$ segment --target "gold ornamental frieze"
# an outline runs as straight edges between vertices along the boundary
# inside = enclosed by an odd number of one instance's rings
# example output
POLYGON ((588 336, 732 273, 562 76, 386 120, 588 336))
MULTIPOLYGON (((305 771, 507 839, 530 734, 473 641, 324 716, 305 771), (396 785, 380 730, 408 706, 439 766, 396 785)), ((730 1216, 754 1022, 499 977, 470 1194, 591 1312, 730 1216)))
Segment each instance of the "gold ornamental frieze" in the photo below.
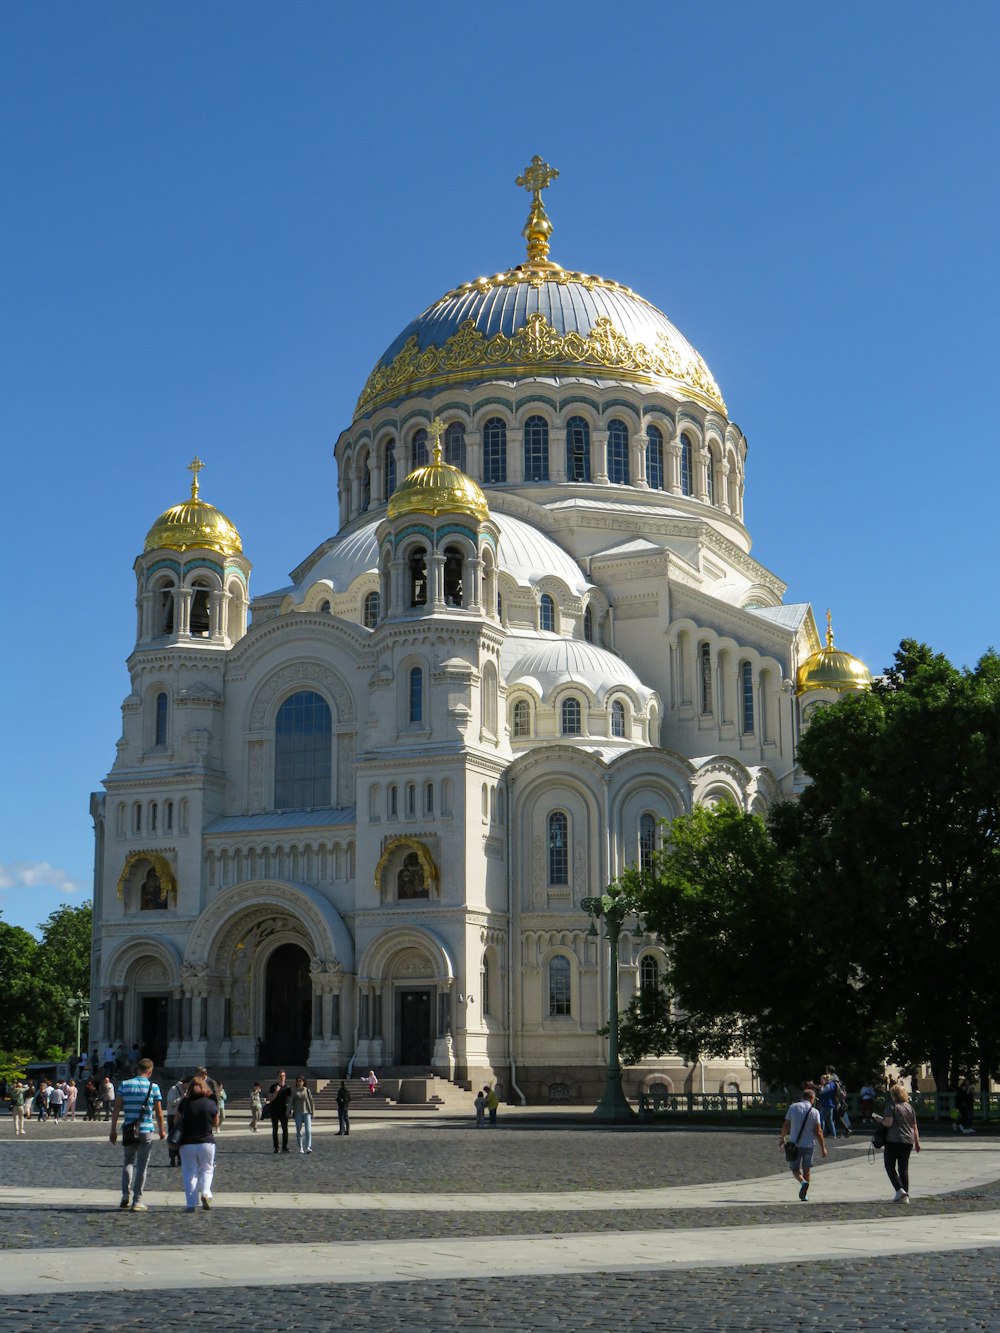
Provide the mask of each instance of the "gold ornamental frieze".
POLYGON ((443 345, 420 349, 416 335, 411 336, 391 363, 374 367, 355 408, 355 416, 402 396, 477 377, 485 371, 527 376, 540 370, 573 374, 591 372, 603 378, 610 376, 628 381, 655 384, 665 381, 681 385, 695 397, 726 413, 725 402, 704 360, 697 354, 684 352, 662 333, 657 336, 655 348, 629 341, 614 325, 608 316, 599 316, 587 335, 574 331, 562 335, 537 311, 512 336, 501 332, 489 338, 476 329, 473 319, 465 320, 443 345))

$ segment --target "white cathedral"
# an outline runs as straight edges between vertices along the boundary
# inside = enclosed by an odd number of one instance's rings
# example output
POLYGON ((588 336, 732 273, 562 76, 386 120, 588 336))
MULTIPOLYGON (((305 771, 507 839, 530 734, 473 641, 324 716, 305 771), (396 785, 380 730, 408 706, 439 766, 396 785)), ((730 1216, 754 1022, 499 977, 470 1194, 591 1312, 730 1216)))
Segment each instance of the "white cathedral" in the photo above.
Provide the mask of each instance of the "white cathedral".
MULTIPOLYGON (((537 157, 518 180, 532 195, 524 263, 449 291, 403 329, 378 360, 336 445, 340 530, 300 561, 285 588, 250 598, 250 565, 234 523, 200 497, 197 459, 190 497, 155 520, 137 560, 137 632, 114 767, 91 803, 96 832, 91 1045, 138 1042, 167 1069, 242 1070, 279 1063, 331 1076, 358 1070, 422 1071, 480 1084, 491 1078, 529 1101, 596 1099, 604 1082, 609 985, 625 1006, 638 988, 657 984, 664 961, 661 940, 624 930, 616 976, 580 902, 652 853, 669 821, 701 802, 762 812, 800 787, 795 745, 811 710, 871 681, 864 664, 820 639, 809 605, 782 603, 785 584, 753 559, 744 515, 747 445, 702 357, 656 307, 619 283, 563 268, 548 257, 551 226, 540 193, 557 174, 537 157)), ((630 1092, 654 1079, 677 1091, 751 1085, 745 1064, 661 1059, 625 1074, 630 1092)))

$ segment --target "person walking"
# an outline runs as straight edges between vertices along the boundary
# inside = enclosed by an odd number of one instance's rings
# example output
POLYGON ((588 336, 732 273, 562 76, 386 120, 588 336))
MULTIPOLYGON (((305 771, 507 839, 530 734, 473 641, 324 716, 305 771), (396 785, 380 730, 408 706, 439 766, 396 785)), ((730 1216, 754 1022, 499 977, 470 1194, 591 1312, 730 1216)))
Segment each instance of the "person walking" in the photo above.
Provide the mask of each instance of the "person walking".
POLYGON ((485 1121, 485 1112, 486 1100, 483 1091, 479 1090, 474 1100, 474 1104, 476 1117, 475 1126, 478 1129, 484 1127, 485 1121))
POLYGON ((783 1147, 790 1141, 796 1153, 788 1158, 789 1168, 800 1186, 798 1198, 806 1202, 811 1179, 811 1171, 815 1142, 819 1142, 823 1159, 828 1156, 818 1110, 815 1105, 815 1092, 810 1086, 803 1090, 800 1100, 788 1105, 779 1140, 783 1147))
POLYGON ((216 1099, 219 1110, 219 1126, 220 1132, 225 1119, 225 1107, 228 1096, 223 1084, 220 1080, 216 1086, 216 1099))
POLYGON ((349 1111, 351 1096, 345 1080, 342 1080, 337 1093, 338 1131, 338 1136, 348 1136, 350 1132, 349 1111))
POLYGON ((67 1095, 64 1114, 67 1119, 75 1122, 76 1108, 79 1092, 79 1090, 75 1079, 70 1079, 68 1084, 67 1095))
POLYGON ((62 1117, 65 1100, 65 1093, 61 1085, 57 1082, 52 1085, 50 1089, 49 1100, 49 1112, 53 1122, 58 1122, 62 1117))
POLYGON ((312 1153, 312 1119, 315 1112, 313 1097, 304 1077, 298 1076, 292 1098, 292 1111, 296 1128, 296 1138, 299 1154, 312 1153))
POLYGON ((253 1087, 250 1094, 251 1118, 250 1131, 256 1133, 261 1119, 263 1102, 263 1091, 259 1081, 254 1083, 253 1087))
POLYGON ((921 1151, 916 1115, 904 1083, 900 1081, 889 1088, 890 1098, 883 1109, 882 1124, 887 1130, 884 1152, 884 1164, 889 1180, 896 1192, 893 1203, 909 1205, 909 1161, 912 1150, 921 1151))
POLYGON ((818 1108, 821 1118, 823 1133, 831 1137, 836 1137, 837 1132, 834 1122, 834 1112, 837 1095, 836 1081, 827 1073, 822 1076, 818 1099, 818 1108))
POLYGON ((111 1078, 106 1076, 101 1087, 101 1096, 104 1112, 104 1121, 110 1120, 115 1101, 115 1088, 111 1078))
POLYGON ((367 1084, 370 1095, 374 1095, 376 1089, 378 1085, 378 1079, 374 1071, 375 1070, 370 1070, 367 1079, 367 1084))
POLYGON ((275 1083, 271 1085, 269 1092, 269 1105, 272 1124, 272 1137, 274 1153, 279 1153, 279 1126, 281 1132, 282 1142, 280 1151, 288 1153, 288 1126, 289 1104, 293 1091, 287 1084, 285 1071, 280 1069, 275 1083))
POLYGON ((160 1088, 152 1079, 153 1063, 149 1058, 139 1060, 137 1074, 121 1083, 113 1107, 110 1137, 111 1144, 117 1143, 119 1117, 123 1116, 122 1144, 124 1157, 123 1164, 120 1209, 128 1208, 131 1190, 131 1211, 147 1211, 142 1198, 149 1161, 156 1131, 161 1141, 166 1135, 160 1088))
MULTIPOLYGON (((166 1112, 168 1124, 173 1125, 176 1118, 176 1114, 182 1100, 186 1096, 190 1080, 178 1079, 168 1090, 166 1100, 166 1112)), ((170 1167, 179 1167, 181 1163, 180 1148, 168 1135, 168 1163, 170 1167)))
POLYGON ((15 1079, 10 1089, 11 1111, 14 1121, 14 1128, 15 1136, 25 1136, 25 1087, 20 1081, 15 1079))
POLYGON ((186 1095, 179 1104, 174 1121, 180 1128, 180 1153, 186 1212, 195 1213, 199 1200, 204 1211, 211 1209, 216 1150, 214 1132, 219 1122, 218 1105, 205 1078, 197 1075, 191 1079, 186 1095))

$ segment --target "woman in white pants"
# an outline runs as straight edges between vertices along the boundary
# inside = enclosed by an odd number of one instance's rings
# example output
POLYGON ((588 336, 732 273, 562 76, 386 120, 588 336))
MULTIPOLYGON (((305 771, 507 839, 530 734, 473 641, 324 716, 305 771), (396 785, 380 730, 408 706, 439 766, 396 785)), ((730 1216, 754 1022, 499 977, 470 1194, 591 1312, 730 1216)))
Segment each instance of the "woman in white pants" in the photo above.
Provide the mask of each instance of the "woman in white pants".
POLYGON ((181 1128, 180 1149, 181 1165, 187 1212, 192 1213, 196 1210, 199 1199, 204 1210, 210 1210, 215 1161, 215 1148, 214 1131, 219 1125, 219 1112, 217 1102, 211 1097, 208 1083, 197 1075, 191 1082, 187 1094, 179 1104, 174 1121, 181 1128))

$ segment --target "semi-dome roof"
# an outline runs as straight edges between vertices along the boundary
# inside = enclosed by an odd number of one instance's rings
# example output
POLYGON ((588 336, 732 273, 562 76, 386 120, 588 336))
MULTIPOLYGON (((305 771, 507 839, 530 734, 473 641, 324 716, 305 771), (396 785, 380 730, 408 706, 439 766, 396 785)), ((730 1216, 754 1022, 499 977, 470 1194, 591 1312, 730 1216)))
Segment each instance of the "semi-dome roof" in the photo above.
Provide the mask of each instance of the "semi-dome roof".
POLYGON ((589 642, 535 634, 527 638, 511 636, 504 645, 505 675, 508 688, 518 683, 533 687, 544 700, 554 688, 567 683, 584 686, 600 703, 613 688, 624 688, 635 694, 644 705, 654 692, 645 686, 627 663, 609 650, 589 642))
POLYGON ((242 554, 241 538, 234 524, 219 510, 198 498, 199 485, 198 474, 204 465, 196 457, 189 469, 194 473, 190 498, 164 511, 150 528, 144 543, 144 553, 163 548, 182 551, 191 548, 208 548, 224 555, 242 554))
POLYGON ((388 499, 387 518, 394 519, 405 514, 415 512, 434 515, 445 513, 470 514, 481 520, 490 516, 486 498, 478 483, 458 468, 442 461, 441 438, 444 428, 440 419, 435 419, 430 429, 434 443, 431 463, 411 471, 388 499))
POLYGON ((539 194, 557 174, 538 158, 516 182, 533 192, 532 210, 523 233, 528 241, 527 263, 463 284, 434 302, 392 341, 369 376, 356 407, 355 420, 388 403, 450 384, 549 376, 571 376, 661 386, 682 397, 689 397, 726 412, 721 393, 702 357, 660 310, 630 289, 614 281, 563 268, 547 258, 551 228, 539 194))
POLYGON ((799 666, 796 677, 796 693, 800 695, 809 691, 823 689, 840 693, 870 689, 873 677, 864 662, 851 654, 835 647, 830 614, 827 612, 826 645, 812 654, 799 666))

